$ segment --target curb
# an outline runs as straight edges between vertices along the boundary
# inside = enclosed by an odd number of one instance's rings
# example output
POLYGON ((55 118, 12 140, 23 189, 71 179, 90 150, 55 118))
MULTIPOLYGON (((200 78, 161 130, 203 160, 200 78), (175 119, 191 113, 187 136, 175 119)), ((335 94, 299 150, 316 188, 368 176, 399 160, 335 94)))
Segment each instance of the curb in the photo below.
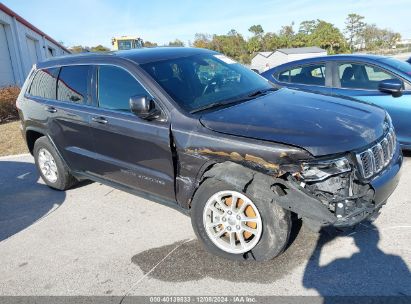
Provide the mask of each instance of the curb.
POLYGON ((10 155, 4 156, 0 156, 0 160, 15 158, 18 157, 16 158, 21 157, 29 156, 32 154, 28 153, 25 153, 21 154, 10 155))

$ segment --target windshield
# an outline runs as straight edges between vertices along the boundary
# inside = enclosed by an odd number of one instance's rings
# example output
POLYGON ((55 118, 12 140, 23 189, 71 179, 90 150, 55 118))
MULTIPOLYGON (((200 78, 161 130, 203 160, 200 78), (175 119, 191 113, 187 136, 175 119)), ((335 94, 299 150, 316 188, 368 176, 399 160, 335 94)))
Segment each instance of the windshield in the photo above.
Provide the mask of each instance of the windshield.
POLYGON ((181 58, 176 58, 142 64, 141 67, 154 78, 154 79, 182 108, 189 112, 193 112, 197 109, 201 109, 215 104, 238 100, 242 97, 246 97, 254 92, 269 90, 274 88, 268 81, 254 72, 223 55, 219 54, 200 54, 181 58))
POLYGON ((401 61, 393 58, 385 58, 381 60, 381 61, 403 72, 409 74, 407 75, 411 75, 411 64, 405 61, 401 61))

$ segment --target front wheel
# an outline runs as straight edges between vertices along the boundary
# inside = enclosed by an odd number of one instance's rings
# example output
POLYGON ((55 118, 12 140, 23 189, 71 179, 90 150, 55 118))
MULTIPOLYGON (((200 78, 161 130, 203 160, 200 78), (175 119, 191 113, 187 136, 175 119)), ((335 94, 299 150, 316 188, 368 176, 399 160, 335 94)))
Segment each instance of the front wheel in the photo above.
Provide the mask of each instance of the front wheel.
POLYGON ((263 202, 225 182, 211 178, 203 182, 193 198, 191 218, 193 227, 197 236, 207 250, 222 257, 235 260, 269 260, 280 254, 286 247, 291 229, 291 223, 290 212, 281 208, 274 203, 263 202))

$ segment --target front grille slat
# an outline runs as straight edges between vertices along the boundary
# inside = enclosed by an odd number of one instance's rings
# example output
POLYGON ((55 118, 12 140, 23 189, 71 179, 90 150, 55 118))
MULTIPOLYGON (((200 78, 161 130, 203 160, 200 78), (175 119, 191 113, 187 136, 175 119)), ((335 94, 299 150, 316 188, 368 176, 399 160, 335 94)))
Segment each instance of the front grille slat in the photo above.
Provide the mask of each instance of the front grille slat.
POLYGON ((376 171, 380 171, 383 168, 385 160, 384 161, 382 147, 381 143, 379 143, 373 147, 372 150, 375 163, 375 169, 376 171))
POLYGON ((384 138, 381 143, 382 150, 383 152, 384 166, 388 164, 389 161, 390 151, 388 144, 388 142, 387 138, 384 138))
POLYGON ((396 137, 394 131, 391 129, 383 139, 379 142, 367 150, 359 153, 356 156, 358 162, 360 174, 361 174, 363 178, 367 179, 377 174, 383 170, 390 162, 395 152, 396 146, 396 137))
POLYGON ((389 151, 389 158, 392 154, 393 150, 393 139, 390 133, 389 132, 387 136, 389 151))

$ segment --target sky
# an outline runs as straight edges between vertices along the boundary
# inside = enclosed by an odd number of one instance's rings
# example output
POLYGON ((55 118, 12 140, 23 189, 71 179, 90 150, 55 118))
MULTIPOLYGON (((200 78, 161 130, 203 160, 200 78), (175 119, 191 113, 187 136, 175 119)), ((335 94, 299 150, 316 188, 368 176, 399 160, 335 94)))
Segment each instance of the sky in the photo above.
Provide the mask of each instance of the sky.
POLYGON ((364 16, 367 23, 374 23, 383 28, 388 28, 398 32, 405 38, 411 38, 411 6, 410 0, 310 0, 279 0, 260 0, 256 1, 244 0, 167 0, 57 0, 7 0, 2 2, 11 9, 57 41, 62 41, 65 46, 82 45, 88 46, 103 45, 111 48, 111 37, 126 35, 137 35, 145 41, 150 41, 165 44, 177 38, 183 41, 187 45, 189 41, 193 41, 195 33, 226 34, 230 29, 235 29, 246 37, 252 36, 247 29, 254 24, 261 24, 265 32, 278 32, 282 25, 288 25, 294 22, 296 31, 300 22, 306 20, 321 19, 330 22, 343 29, 346 16, 350 13, 357 13, 364 16))

